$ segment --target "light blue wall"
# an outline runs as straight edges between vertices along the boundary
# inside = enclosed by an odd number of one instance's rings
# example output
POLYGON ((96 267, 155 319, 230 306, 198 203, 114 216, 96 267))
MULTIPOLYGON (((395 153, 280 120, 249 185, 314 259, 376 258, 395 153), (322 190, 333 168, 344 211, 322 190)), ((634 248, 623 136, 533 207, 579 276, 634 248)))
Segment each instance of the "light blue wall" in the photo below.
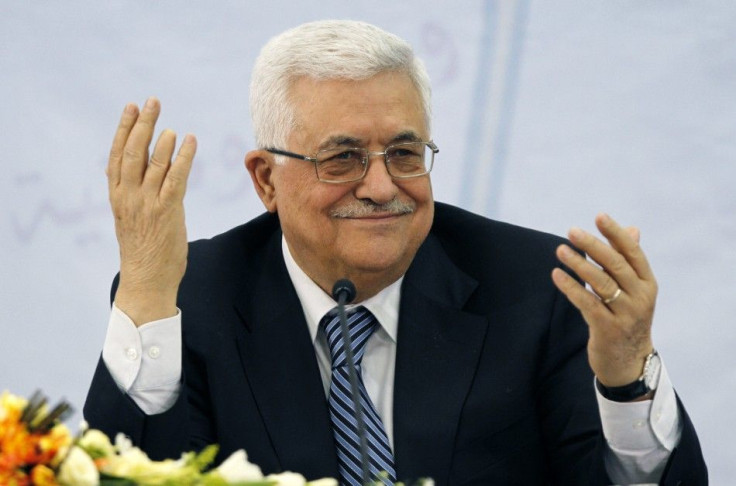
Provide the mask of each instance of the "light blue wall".
POLYGON ((426 63, 434 82, 434 138, 441 149, 433 177, 436 197, 500 219, 562 234, 573 224, 591 229, 595 213, 605 210, 627 224, 638 225, 661 287, 655 324, 655 341, 700 433, 714 484, 727 484, 736 474, 729 432, 736 433, 736 360, 732 352, 736 337, 736 191, 736 3, 729 1, 674 2, 509 1, 426 2, 381 0, 350 2, 340 0, 239 2, 62 2, 7 0, 0 4, 0 92, 2 103, 0 201, 0 271, 0 386, 26 396, 39 386, 55 399, 65 395, 80 409, 104 336, 108 310, 108 287, 118 261, 103 172, 110 141, 123 104, 156 94, 163 102, 160 126, 197 134, 200 146, 186 202, 190 238, 210 236, 262 212, 242 165, 243 154, 252 147, 247 101, 250 67, 260 47, 270 36, 304 21, 332 17, 371 21, 410 40, 426 63))

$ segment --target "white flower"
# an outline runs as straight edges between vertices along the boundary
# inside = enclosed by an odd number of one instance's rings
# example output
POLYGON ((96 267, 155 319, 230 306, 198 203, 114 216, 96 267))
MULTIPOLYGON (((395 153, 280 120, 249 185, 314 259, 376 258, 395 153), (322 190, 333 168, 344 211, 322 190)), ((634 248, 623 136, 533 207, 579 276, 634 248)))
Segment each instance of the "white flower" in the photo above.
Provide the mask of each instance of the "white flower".
POLYGON ((60 483, 64 485, 75 486, 95 486, 99 485, 99 474, 92 459, 87 454, 84 450, 75 445, 70 451, 64 462, 62 464, 57 478, 60 483))
POLYGON ((338 486, 338 483, 336 479, 330 478, 325 478, 317 480, 308 482, 308 486, 338 486))
POLYGON ((84 434, 79 441, 79 446, 89 453, 92 456, 96 458, 103 457, 108 457, 115 454, 115 450, 108 437, 101 431, 94 429, 89 429, 84 434))
POLYGON ((116 447, 123 452, 108 458, 101 471, 109 475, 129 479, 140 484, 192 484, 199 475, 199 470, 189 463, 194 453, 186 453, 178 460, 167 459, 162 461, 153 461, 140 449, 131 445, 124 437, 118 436, 116 447))
POLYGON ((111 475, 121 477, 132 477, 148 470, 151 466, 152 462, 143 451, 135 447, 131 447, 118 455, 111 457, 104 467, 104 472, 111 475))
POLYGON ((259 480, 263 478, 262 470, 256 465, 251 463, 247 460, 247 456, 244 450, 241 449, 231 454, 215 471, 227 482, 232 483, 243 482, 253 480, 259 480))
POLYGON ((122 433, 118 433, 115 438, 115 448, 119 453, 123 453, 132 448, 133 448, 132 442, 126 435, 122 433))
POLYGON ((297 473, 289 472, 284 472, 279 474, 273 474, 269 475, 264 479, 272 481, 276 481, 278 486, 306 486, 306 479, 301 475, 297 473))

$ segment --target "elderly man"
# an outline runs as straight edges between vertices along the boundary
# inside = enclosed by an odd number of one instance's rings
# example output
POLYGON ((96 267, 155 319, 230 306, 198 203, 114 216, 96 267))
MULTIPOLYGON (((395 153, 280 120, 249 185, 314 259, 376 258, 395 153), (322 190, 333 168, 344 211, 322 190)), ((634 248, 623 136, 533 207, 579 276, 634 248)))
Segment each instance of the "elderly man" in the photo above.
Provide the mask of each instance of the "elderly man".
POLYGON ((489 220, 433 200, 429 173, 438 150, 430 134, 430 88, 426 72, 404 40, 361 22, 327 21, 302 25, 269 41, 255 64, 251 89, 251 110, 259 149, 247 153, 244 164, 268 213, 210 240, 187 243, 182 201, 196 146, 195 138, 187 134, 175 156, 175 133, 165 129, 148 156, 160 105, 156 99, 126 107, 112 145, 107 173, 121 260, 107 338, 85 407, 87 421, 109 433, 123 431, 154 457, 177 456, 181 451, 219 442, 223 456, 242 447, 265 471, 296 470, 309 477, 338 476, 344 484, 360 484, 362 455, 355 429, 354 405, 345 385, 344 347, 333 315, 332 284, 345 277, 353 281, 358 292, 349 314, 368 439, 367 458, 371 475, 384 470, 387 482, 430 476, 439 484, 591 484, 653 482, 697 484, 708 480, 694 429, 675 395, 650 338, 657 287, 634 229, 625 229, 603 214, 595 222, 608 243, 578 229, 570 230, 570 241, 599 264, 593 264, 556 237, 489 220), (581 281, 557 267, 559 261, 581 281))

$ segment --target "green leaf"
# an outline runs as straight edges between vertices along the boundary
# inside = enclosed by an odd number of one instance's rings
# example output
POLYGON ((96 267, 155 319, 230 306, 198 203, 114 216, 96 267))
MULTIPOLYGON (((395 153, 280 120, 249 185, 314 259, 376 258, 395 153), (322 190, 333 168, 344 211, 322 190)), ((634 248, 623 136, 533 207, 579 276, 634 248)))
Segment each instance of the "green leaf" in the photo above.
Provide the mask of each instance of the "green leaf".
POLYGON ((212 444, 207 446, 194 457, 191 464, 193 466, 200 472, 204 471, 208 466, 214 462, 216 456, 219 449, 219 446, 215 444, 212 444))
POLYGON ((130 479, 112 476, 101 473, 100 476, 100 486, 137 486, 136 482, 130 479))

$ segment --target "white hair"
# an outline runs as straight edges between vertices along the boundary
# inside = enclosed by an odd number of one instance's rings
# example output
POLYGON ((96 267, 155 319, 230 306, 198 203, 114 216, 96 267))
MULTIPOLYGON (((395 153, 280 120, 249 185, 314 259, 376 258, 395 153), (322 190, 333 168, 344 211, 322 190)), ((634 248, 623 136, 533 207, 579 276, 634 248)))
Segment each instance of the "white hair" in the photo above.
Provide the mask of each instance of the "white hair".
POLYGON ((254 65, 250 88, 250 108, 257 146, 261 148, 283 148, 297 123, 293 105, 289 97, 290 89, 296 79, 304 76, 319 80, 341 79, 352 80, 363 80, 388 71, 407 74, 417 89, 422 102, 426 124, 429 130, 431 114, 431 90, 429 77, 423 64, 415 55, 410 45, 399 37, 366 22, 341 20, 328 20, 307 23, 286 31, 270 40, 262 49, 254 65))

